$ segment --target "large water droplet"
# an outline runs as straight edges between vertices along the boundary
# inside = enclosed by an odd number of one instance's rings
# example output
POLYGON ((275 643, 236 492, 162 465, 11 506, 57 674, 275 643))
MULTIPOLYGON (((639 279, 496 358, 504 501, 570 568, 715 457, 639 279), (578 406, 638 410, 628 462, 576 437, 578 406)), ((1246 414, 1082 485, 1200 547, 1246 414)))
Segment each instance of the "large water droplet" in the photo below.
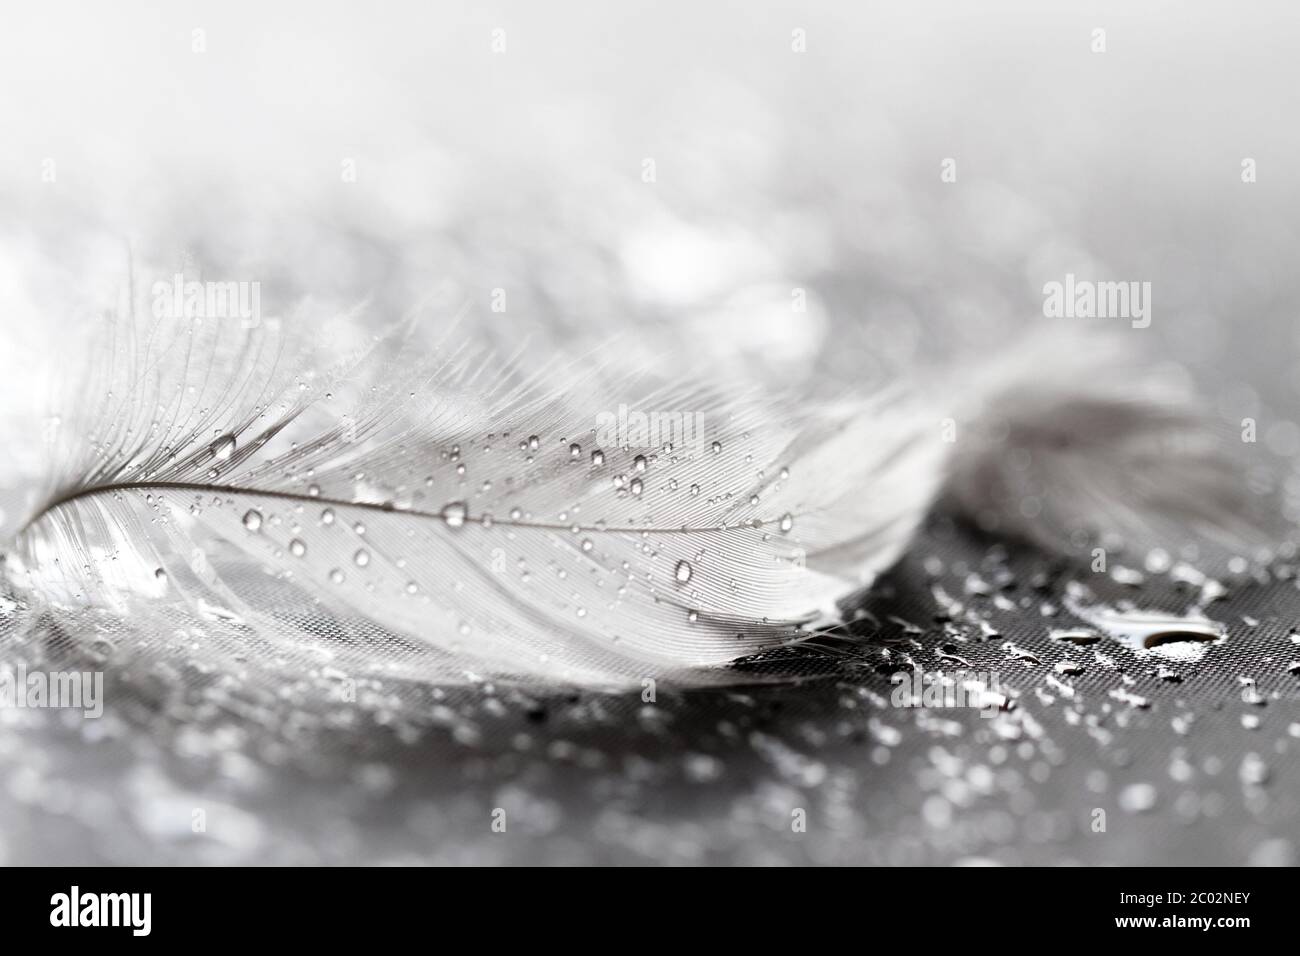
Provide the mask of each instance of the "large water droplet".
POLYGON ((571 459, 578 460, 581 456, 582 450, 580 444, 576 443, 570 443, 569 450, 571 459))
POLYGON ((604 464, 605 458, 603 451, 598 448, 591 453, 591 463, 593 467, 599 467, 604 464))
POLYGON ((251 532, 255 532, 259 531, 263 523, 263 515, 256 509, 249 509, 244 515, 242 521, 245 528, 251 532))
POLYGON ((458 528, 464 525, 467 518, 467 508, 464 502, 457 501, 446 504, 442 509, 440 513, 443 521, 450 527, 454 528, 458 528))
POLYGON ((675 577, 678 583, 684 584, 689 582, 693 573, 693 569, 689 562, 682 560, 677 563, 675 571, 675 577))
POLYGON ((1183 616, 1137 610, 1117 610, 1101 606, 1089 606, 1074 598, 1067 598, 1066 603, 1072 613, 1088 622, 1140 655, 1152 654, 1171 661, 1194 662, 1202 658, 1207 647, 1224 639, 1227 632, 1222 625, 1194 612, 1183 616))
POLYGON ((779 519, 779 529, 783 532, 787 532, 791 530, 793 526, 793 517, 790 513, 786 513, 779 519))
POLYGON ((366 567, 370 562, 371 555, 365 548, 356 550, 353 560, 358 567, 366 567))
POLYGON ((307 545, 301 540, 296 538, 291 540, 289 547, 291 554, 296 557, 301 557, 305 556, 307 549, 307 545))
POLYGON ((334 523, 335 517, 334 510, 327 508, 322 511, 321 518, 321 523, 325 525, 330 525, 334 523))
POLYGON ((715 441, 712 443, 711 448, 713 454, 720 454, 722 449, 722 445, 720 441, 715 441))

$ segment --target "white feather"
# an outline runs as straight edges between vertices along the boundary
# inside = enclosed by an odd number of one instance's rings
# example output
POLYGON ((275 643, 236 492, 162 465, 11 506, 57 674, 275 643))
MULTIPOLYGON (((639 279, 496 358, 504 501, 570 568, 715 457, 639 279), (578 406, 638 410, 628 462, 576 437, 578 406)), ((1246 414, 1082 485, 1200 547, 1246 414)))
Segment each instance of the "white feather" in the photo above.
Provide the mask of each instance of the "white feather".
POLYGON ((252 670, 394 677, 427 684, 483 677, 620 687, 649 679, 685 684, 737 680, 727 662, 801 637, 845 595, 894 564, 944 485, 961 508, 1010 533, 1057 547, 1078 529, 1146 532, 1186 526, 1222 541, 1244 533, 1230 476, 1211 454, 1157 455, 1160 438, 1190 424, 1184 413, 1116 384, 1096 356, 1075 350, 1045 377, 1041 342, 960 382, 948 396, 910 394, 906 385, 817 405, 748 388, 655 384, 592 356, 565 368, 494 362, 461 343, 454 329, 432 352, 412 361, 413 337, 389 337, 321 373, 312 342, 288 342, 268 328, 241 330, 220 323, 124 322, 67 414, 56 444, 56 485, 17 540, 18 582, 73 628, 104 612, 131 619, 148 653, 179 639, 200 671, 227 675, 252 670), (650 413, 700 415, 689 444, 600 436, 600 415, 615 416, 620 405, 650 413), (1141 496, 1127 493, 1147 461, 1160 467, 1141 496), (946 442, 941 419, 952 416, 975 429, 946 442))
POLYGON ((963 378, 949 404, 965 412, 965 425, 953 447, 947 486, 950 503, 995 534, 1025 540, 1051 552, 1090 554, 1094 547, 1141 557, 1156 548, 1175 556, 1185 551, 1210 565, 1232 556, 1260 558, 1275 541, 1277 519, 1267 500, 1251 490, 1245 478, 1251 449, 1233 429, 1216 426, 1208 413, 1198 407, 1180 379, 1166 376, 1118 333, 1099 334, 1068 328, 1031 336, 963 378))
POLYGON ((709 668, 796 637, 848 590, 894 563, 933 498, 941 472, 942 446, 923 436, 920 412, 899 393, 882 393, 810 409, 744 389, 644 387, 592 359, 582 368, 545 368, 531 376, 458 347, 455 333, 433 352, 412 363, 383 340, 360 359, 322 375, 301 371, 302 354, 265 329, 158 323, 139 328, 127 323, 106 367, 87 383, 59 438, 59 483, 18 539, 25 584, 43 598, 155 618, 161 634, 189 624, 243 631, 270 647, 318 643, 350 673, 382 671, 421 680, 461 679, 465 674, 616 684, 645 679, 716 680, 709 668), (601 444, 597 413, 615 414, 620 404, 650 413, 686 413, 697 427, 690 444, 601 444))

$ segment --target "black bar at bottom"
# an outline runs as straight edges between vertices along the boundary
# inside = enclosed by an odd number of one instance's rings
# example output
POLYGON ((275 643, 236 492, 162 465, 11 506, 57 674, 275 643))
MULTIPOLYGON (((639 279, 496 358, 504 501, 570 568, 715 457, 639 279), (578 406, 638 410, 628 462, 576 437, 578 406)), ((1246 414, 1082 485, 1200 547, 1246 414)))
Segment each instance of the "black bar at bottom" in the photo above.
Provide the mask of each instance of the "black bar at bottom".
POLYGON ((665 885, 652 875, 547 873, 544 879, 513 873, 438 873, 399 869, 6 869, 1 875, 8 938, 77 936, 77 941, 198 943, 205 946, 290 938, 298 945, 374 944, 392 932, 434 942, 437 934, 480 934, 484 943, 495 945, 513 929, 536 944, 559 943, 555 933, 618 932, 669 936, 680 941, 703 921, 734 938, 781 920, 792 931, 821 931, 837 924, 861 937, 864 946, 895 936, 916 943, 918 926, 939 933, 968 934, 979 924, 1011 945, 1023 934, 1049 927, 1071 939, 1184 939, 1193 934, 1230 944, 1255 932, 1285 934, 1294 926, 1293 871, 1245 869, 902 869, 889 871, 750 877, 735 873, 692 887, 693 873, 674 873, 665 885))

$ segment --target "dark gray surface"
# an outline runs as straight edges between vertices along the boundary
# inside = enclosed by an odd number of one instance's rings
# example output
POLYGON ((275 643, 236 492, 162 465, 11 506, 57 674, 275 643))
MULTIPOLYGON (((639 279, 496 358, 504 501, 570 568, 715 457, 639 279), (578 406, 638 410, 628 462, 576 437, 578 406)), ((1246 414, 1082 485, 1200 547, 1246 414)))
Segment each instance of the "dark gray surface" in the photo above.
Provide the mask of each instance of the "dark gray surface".
MULTIPOLYGON (((720 863, 1287 864, 1295 862, 1300 736, 1299 678, 1286 669, 1300 654, 1292 633, 1300 608, 1293 568, 1280 562, 1264 580, 1237 583, 1206 612, 1229 631, 1198 663, 1173 664, 1179 684, 1156 675, 1160 661, 1108 638, 1083 649, 1048 640, 1049 629, 1069 626, 1069 614, 1042 615, 1068 581, 1084 582, 1100 599, 1177 612, 1196 595, 1156 574, 1135 588, 1030 553, 1014 554, 941 519, 865 605, 851 635, 772 654, 745 667, 798 678, 787 685, 679 692, 661 686, 652 705, 637 696, 583 692, 547 697, 493 686, 435 692, 425 705, 384 706, 388 686, 310 718, 288 706, 231 713, 203 683, 158 696, 141 674, 115 685, 110 666, 109 700, 140 699, 96 721, 60 720, 55 712, 0 712, 0 748, 11 763, 0 795, 7 862, 231 863, 720 863), (911 659, 927 670, 955 669, 954 653, 979 670, 996 671, 1016 703, 991 720, 970 709, 902 709, 891 706, 889 674, 911 659), (1001 632, 989 638, 969 623, 936 621, 935 584, 1001 632), (981 580, 1018 607, 1007 611, 966 590, 981 580), (1050 684, 1054 665, 1067 656, 1085 665, 1084 673, 1050 684), (1031 665, 1003 647, 1008 641, 1042 661, 1031 665), (1154 803, 1144 810, 1135 785, 1154 789, 1154 803), (1148 700, 1146 707, 1110 696, 1118 689, 1148 700), (193 810, 205 810, 206 832, 192 832, 193 810), (495 810, 505 810, 505 833, 491 829, 495 810), (791 828, 799 809, 806 811, 806 833, 791 828), (1096 810, 1105 811, 1105 832, 1095 832, 1096 810)), ((46 636, 43 648, 5 648, 71 662, 66 645, 46 636)))

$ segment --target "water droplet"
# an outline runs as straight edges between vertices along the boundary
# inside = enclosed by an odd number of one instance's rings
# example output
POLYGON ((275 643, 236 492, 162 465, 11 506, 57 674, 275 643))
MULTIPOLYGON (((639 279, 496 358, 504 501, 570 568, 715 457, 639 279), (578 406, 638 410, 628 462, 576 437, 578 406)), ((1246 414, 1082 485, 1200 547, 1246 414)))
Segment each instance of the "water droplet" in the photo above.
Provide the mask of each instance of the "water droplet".
POLYGON ((1268 782, 1270 771, 1268 766, 1258 753, 1247 753, 1239 767, 1239 778, 1244 785, 1251 786, 1261 786, 1268 782))
POLYGON ((322 511, 321 518, 322 525, 332 525, 335 519, 335 515, 332 509, 327 508, 322 511))
POLYGON ((687 619, 689 623, 697 623, 699 615, 697 610, 690 610, 687 615, 687 619))
POLYGON ((346 578, 344 574, 339 568, 334 568, 329 573, 329 578, 332 583, 337 584, 342 584, 346 578))
MULTIPOLYGON (((1128 706, 1143 709, 1150 709, 1151 701, 1147 698, 1133 692, 1124 687, 1117 687, 1110 690, 1107 696, 1128 706)), ((1118 666, 1114 660, 1108 658, 1098 652, 1095 656, 1099 664, 1116 670, 1118 666)))
POLYGON ((155 579, 166 586, 168 580, 168 576, 166 570, 160 567, 155 570, 155 579))
POLYGON ((1084 669, 1083 665, 1071 660, 1062 660, 1055 665, 1056 672, 1063 675, 1077 675, 1083 673, 1084 669))
POLYGON ((592 541, 588 538, 584 538, 581 543, 580 547, 583 552, 591 552, 594 546, 592 541))
POLYGON ((310 497, 319 497, 321 488, 316 484, 312 484, 308 486, 307 492, 310 497))
POLYGON ((289 549, 292 555, 296 557, 303 557, 306 553, 307 549, 306 544, 301 540, 296 538, 290 541, 289 549))
POLYGON ((540 447, 540 438, 536 435, 530 435, 527 441, 527 446, 530 451, 537 451, 540 447))
POLYGON ((791 530, 793 526, 793 517, 789 512, 780 517, 779 526, 780 531, 787 532, 791 530))
POLYGON ((630 484, 630 490, 633 495, 638 496, 642 494, 643 490, 643 484, 640 478, 633 478, 630 484))
POLYGON ((1072 613, 1098 628, 1139 655, 1151 654, 1171 661, 1194 662, 1201 659, 1209 645, 1224 640, 1226 632, 1222 625, 1195 613, 1182 616, 1138 610, 1116 610, 1100 606, 1088 606, 1073 598, 1068 598, 1066 603, 1072 613))
POLYGON ((683 762, 687 779, 695 783, 709 783, 721 777, 724 771, 724 764, 715 757, 700 753, 687 755, 683 762))
POLYGON ((713 454, 720 454, 722 449, 722 445, 720 441, 715 441, 712 443, 711 448, 713 454))
POLYGON ((408 581, 405 587, 406 592, 409 594, 414 594, 418 592, 418 585, 413 581, 408 581))
POLYGON ((255 532, 259 531, 263 523, 263 517, 259 510, 251 509, 244 514, 242 521, 245 528, 251 532, 255 532))
POLYGON ((464 502, 457 501, 446 504, 442 509, 440 514, 442 519, 449 527, 456 528, 463 526, 467 518, 467 508, 464 502))
POLYGON ((690 496, 698 496, 700 493, 700 486, 697 484, 692 484, 690 487, 690 496))
POLYGON ((1013 642, 1008 641, 1001 644, 1001 649, 1013 660, 1030 664, 1040 664, 1041 660, 1031 651, 1018 645, 1013 642))
POLYGON ((353 560, 358 567, 366 567, 370 562, 370 554, 365 548, 356 550, 353 560))
POLYGON ((1158 793, 1155 787, 1148 783, 1134 783, 1124 788, 1120 793, 1118 799, 1121 808, 1130 813, 1142 813, 1151 810, 1155 805, 1158 797, 1158 793))
POLYGON ((689 562, 682 560, 677 563, 675 571, 675 577, 678 583, 684 584, 689 582, 693 573, 693 569, 689 562))
POLYGON ((210 453, 216 460, 223 461, 230 459, 237 447, 237 440, 233 434, 224 434, 216 439, 209 447, 210 453))
POLYGON ((1100 635, 1093 631, 1082 629, 1056 629, 1051 631, 1049 636, 1051 640, 1069 643, 1082 646, 1095 644, 1100 641, 1100 635))
POLYGON ((593 467, 599 467, 604 464, 605 458, 603 451, 598 449, 592 451, 591 456, 591 463, 593 467))
POLYGON ((634 459, 633 462, 634 469, 639 472, 645 472, 647 467, 647 461, 644 455, 637 454, 634 459))
POLYGON ((582 450, 580 444, 576 443, 570 443, 569 450, 571 459, 576 460, 581 457, 582 450))

